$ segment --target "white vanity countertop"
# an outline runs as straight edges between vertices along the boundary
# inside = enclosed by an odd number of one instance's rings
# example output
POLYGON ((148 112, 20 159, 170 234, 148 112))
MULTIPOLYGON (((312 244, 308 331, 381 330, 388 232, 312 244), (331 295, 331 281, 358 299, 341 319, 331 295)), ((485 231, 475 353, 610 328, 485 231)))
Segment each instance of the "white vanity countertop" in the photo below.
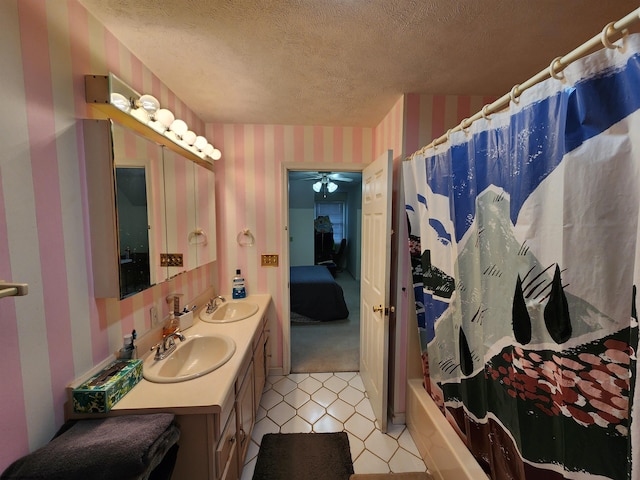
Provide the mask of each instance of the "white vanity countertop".
POLYGON ((154 383, 143 379, 111 409, 112 414, 135 413, 143 413, 155 411, 171 411, 177 414, 202 413, 218 413, 229 395, 235 396, 234 386, 243 358, 252 344, 252 340, 270 303, 271 296, 267 294, 249 295, 246 300, 257 304, 259 308, 257 313, 245 319, 229 323, 209 323, 201 321, 196 311, 193 326, 182 332, 188 337, 197 334, 204 335, 214 333, 226 335, 232 338, 236 345, 236 350, 230 360, 217 369, 201 377, 177 383, 154 383))

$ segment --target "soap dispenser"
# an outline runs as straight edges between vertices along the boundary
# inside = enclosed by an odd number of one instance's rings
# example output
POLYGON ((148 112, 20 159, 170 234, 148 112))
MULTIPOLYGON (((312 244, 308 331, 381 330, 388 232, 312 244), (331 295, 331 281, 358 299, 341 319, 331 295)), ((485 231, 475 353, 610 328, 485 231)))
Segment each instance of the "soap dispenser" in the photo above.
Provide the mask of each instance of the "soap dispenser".
POLYGON ((232 294, 232 298, 237 299, 241 299, 246 298, 246 292, 245 281, 240 269, 236 269, 236 274, 233 278, 232 294))

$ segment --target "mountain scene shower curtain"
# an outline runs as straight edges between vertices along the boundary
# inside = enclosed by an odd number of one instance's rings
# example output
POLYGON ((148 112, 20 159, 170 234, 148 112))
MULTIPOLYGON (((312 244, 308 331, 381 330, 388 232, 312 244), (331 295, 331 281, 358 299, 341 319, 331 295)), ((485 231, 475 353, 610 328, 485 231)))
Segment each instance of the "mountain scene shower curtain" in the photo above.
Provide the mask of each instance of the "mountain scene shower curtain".
POLYGON ((528 89, 505 110, 475 122, 465 131, 451 133, 448 143, 415 154, 402 165, 418 322, 423 353, 425 387, 491 479, 640 479, 639 441, 640 431, 634 412, 638 332, 636 288, 640 274, 639 208, 640 204, 640 38, 634 34, 619 42, 618 48, 601 50, 572 64, 557 76, 528 89))

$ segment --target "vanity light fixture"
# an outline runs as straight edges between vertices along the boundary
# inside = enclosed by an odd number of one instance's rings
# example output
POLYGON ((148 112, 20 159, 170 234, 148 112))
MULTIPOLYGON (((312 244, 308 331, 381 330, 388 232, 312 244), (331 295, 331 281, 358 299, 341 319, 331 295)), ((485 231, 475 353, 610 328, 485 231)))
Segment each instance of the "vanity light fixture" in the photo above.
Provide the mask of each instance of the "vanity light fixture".
POLYGON ((149 94, 141 94, 137 92, 113 74, 106 75, 85 75, 85 96, 88 103, 93 105, 109 118, 113 119, 152 139, 154 134, 159 134, 172 141, 168 143, 156 137, 155 141, 198 163, 203 160, 210 164, 212 160, 218 160, 223 155, 204 136, 200 136, 190 130, 187 124, 181 119, 176 119, 174 114, 166 108, 162 108, 157 98, 149 94), (130 122, 131 117, 137 122, 130 122), (152 129, 155 133, 148 131, 152 129))

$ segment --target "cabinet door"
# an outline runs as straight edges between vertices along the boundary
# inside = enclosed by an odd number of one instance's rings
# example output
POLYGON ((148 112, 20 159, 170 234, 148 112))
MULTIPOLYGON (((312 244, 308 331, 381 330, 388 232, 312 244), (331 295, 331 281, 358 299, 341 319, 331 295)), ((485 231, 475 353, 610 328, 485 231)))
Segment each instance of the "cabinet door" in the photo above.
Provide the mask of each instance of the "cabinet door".
POLYGON ((251 362, 238 393, 236 401, 236 409, 238 425, 237 424, 238 450, 238 462, 239 470, 241 471, 250 441, 252 429, 255 421, 254 396, 253 393, 254 375, 253 362, 251 362))
POLYGON ((256 411, 259 405, 268 373, 269 332, 266 329, 260 337, 258 344, 254 353, 254 373, 255 377, 254 394, 254 404, 256 411))
POLYGON ((196 213, 196 220, 195 229, 190 233, 189 238, 190 244, 195 245, 197 265, 201 266, 216 260, 216 233, 215 174, 211 171, 203 167, 196 166, 194 173, 196 213))
POLYGON ((234 479, 238 478, 238 462, 237 457, 238 453, 237 442, 237 423, 233 410, 223 431, 215 452, 215 460, 216 478, 234 479))

